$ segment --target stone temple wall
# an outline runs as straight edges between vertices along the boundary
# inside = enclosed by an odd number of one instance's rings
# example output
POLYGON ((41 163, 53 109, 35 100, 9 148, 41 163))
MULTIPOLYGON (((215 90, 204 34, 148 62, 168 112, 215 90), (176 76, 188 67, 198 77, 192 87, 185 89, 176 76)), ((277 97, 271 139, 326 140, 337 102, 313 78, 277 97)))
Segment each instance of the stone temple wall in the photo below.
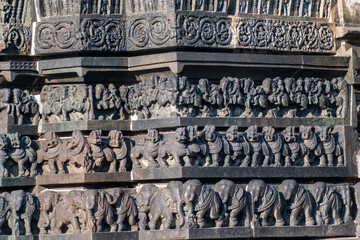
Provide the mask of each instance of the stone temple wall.
POLYGON ((356 238, 360 233, 359 129, 360 105, 360 2, 348 0, 1 0, 0 8, 0 239, 145 239, 299 239, 356 238))

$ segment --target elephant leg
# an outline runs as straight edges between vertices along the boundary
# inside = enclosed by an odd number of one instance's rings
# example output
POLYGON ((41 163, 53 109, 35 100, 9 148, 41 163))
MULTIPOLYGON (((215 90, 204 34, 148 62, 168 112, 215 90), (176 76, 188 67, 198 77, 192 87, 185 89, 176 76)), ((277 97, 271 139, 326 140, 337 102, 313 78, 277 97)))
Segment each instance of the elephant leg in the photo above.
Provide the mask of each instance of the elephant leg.
POLYGON ((138 231, 139 227, 138 226, 136 214, 131 214, 128 216, 128 220, 130 227, 131 225, 131 231, 138 231))
POLYGON ((238 220, 237 218, 242 209, 241 208, 237 208, 235 209, 230 212, 229 221, 229 227, 234 227, 238 224, 238 220))
POLYGON ((0 219, 0 234, 4 233, 2 231, 2 227, 6 221, 6 216, 5 216, 1 218, 0 219))
POLYGON ((171 225, 173 221, 173 214, 169 211, 167 210, 169 209, 162 209, 165 210, 162 214, 164 217, 163 225, 164 229, 165 230, 170 229, 171 225))
POLYGON ((318 166, 321 167, 325 167, 326 165, 326 158, 324 154, 323 153, 320 157, 320 161, 318 166))
POLYGON ((239 166, 241 167, 245 167, 249 166, 250 160, 251 159, 250 155, 246 155, 246 156, 241 165, 239 166))
POLYGON ((119 162, 119 172, 126 172, 127 168, 126 170, 127 158, 123 158, 125 159, 120 159, 119 162))
POLYGON ((250 226, 251 218, 251 214, 250 205, 249 207, 247 203, 245 206, 245 213, 246 215, 244 225, 245 227, 249 227, 250 226))
POLYGON ((325 204, 327 205, 323 205, 320 209, 321 214, 324 225, 328 225, 329 224, 329 220, 330 206, 329 204, 325 204))
MULTIPOLYGON (((120 232, 124 230, 124 222, 126 217, 126 213, 118 215, 117 224, 117 231, 120 232)), ((143 221, 145 222, 144 226, 146 223, 146 221, 144 218, 143 221)), ((146 214, 144 214, 145 216, 146 219, 146 214)), ((143 215, 142 217, 144 217, 143 215)), ((139 216, 140 218, 140 215, 139 216)), ((141 218, 140 219, 141 221, 141 218)), ((145 230, 145 227, 144 228, 145 230)))
POLYGON ((342 154, 340 156, 339 155, 337 159, 338 163, 337 166, 341 166, 339 167, 344 166, 344 158, 342 154))
POLYGON ((252 155, 252 160, 251 167, 258 167, 258 160, 259 152, 254 152, 253 157, 252 155))
POLYGON ((271 209, 269 210, 263 211, 260 215, 260 219, 262 219, 262 226, 267 226, 269 225, 268 220, 271 209))
POLYGON ((160 218, 160 214, 157 210, 156 212, 152 212, 150 213, 151 217, 150 221, 148 225, 149 225, 150 230, 155 230, 156 228, 156 224, 159 218, 160 218))
POLYGON ((73 217, 71 220, 71 224, 73 228, 74 233, 77 234, 81 232, 80 229, 78 221, 76 217, 73 217))
POLYGON ((5 171, 4 162, 6 161, 0 161, 0 179, 5 178, 3 177, 8 177, 6 176, 5 175, 5 171))
POLYGON ((291 212, 290 217, 290 226, 298 226, 299 224, 298 217, 301 210, 301 209, 299 206, 298 208, 294 208, 291 212))
POLYGON ((197 225, 198 223, 199 228, 203 228, 205 226, 205 222, 204 217, 205 214, 208 209, 204 209, 206 210, 198 211, 196 215, 197 221, 197 225))
POLYGON ((146 230, 147 220, 148 219, 147 214, 143 212, 139 212, 139 217, 138 215, 139 221, 139 229, 142 230, 146 230))
POLYGON ((335 226, 336 225, 340 225, 344 223, 341 217, 340 210, 335 208, 333 210, 332 208, 332 213, 334 221, 335 226))
POLYGON ((314 212, 314 208, 311 206, 309 206, 304 209, 305 217, 305 225, 307 226, 311 226, 315 225, 314 212))
POLYGON ((31 228, 31 217, 27 217, 24 219, 24 223, 26 232, 25 234, 28 236, 32 235, 31 228))
POLYGON ((96 228, 96 232, 101 232, 102 230, 102 224, 104 217, 103 215, 102 217, 100 217, 96 218, 96 223, 95 221, 96 228))
POLYGON ((329 167, 333 167, 334 166, 333 161, 333 154, 331 153, 329 154, 327 154, 328 165, 329 167))
POLYGON ((276 221, 275 226, 284 226, 285 224, 285 222, 283 218, 283 212, 281 208, 279 207, 277 208, 275 208, 274 211, 274 216, 276 221))
POLYGON ((219 165, 219 161, 220 157, 219 154, 213 154, 212 157, 212 165, 210 166, 214 167, 218 167, 219 165))

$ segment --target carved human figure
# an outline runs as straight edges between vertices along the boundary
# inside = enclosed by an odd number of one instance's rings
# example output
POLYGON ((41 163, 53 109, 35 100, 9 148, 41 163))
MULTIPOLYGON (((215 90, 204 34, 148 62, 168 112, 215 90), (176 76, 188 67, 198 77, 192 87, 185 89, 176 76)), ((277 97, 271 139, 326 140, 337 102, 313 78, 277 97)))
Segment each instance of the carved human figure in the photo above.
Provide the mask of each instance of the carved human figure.
POLYGON ((284 198, 287 203, 287 208, 290 212, 290 226, 296 226, 300 225, 301 214, 304 214, 305 218, 305 226, 312 226, 316 224, 315 219, 315 202, 309 190, 308 190, 301 186, 299 186, 296 180, 291 179, 289 180, 284 180, 279 187, 279 191, 283 194, 284 198))
POLYGON ((134 198, 128 194, 124 193, 124 191, 120 188, 113 188, 111 189, 107 189, 106 191, 111 195, 112 199, 113 200, 109 202, 115 209, 116 213, 118 217, 116 222, 117 226, 117 231, 119 232, 125 230, 125 220, 126 222, 126 219, 130 226, 132 231, 137 231, 138 229, 137 216, 138 218, 138 211, 136 203, 134 198))
POLYGON ((253 218, 252 222, 254 226, 269 226, 269 219, 270 215, 273 215, 276 221, 275 226, 283 226, 285 223, 283 216, 283 212, 284 206, 281 196, 277 190, 273 187, 268 185, 262 180, 251 180, 248 185, 247 188, 251 195, 252 199, 252 204, 254 213, 253 214, 253 218))
POLYGON ((52 233, 55 227, 55 209, 60 197, 60 194, 56 192, 52 191, 45 191, 41 193, 40 193, 39 197, 40 203, 40 216, 39 220, 38 225, 40 232, 40 234, 52 233))
POLYGON ((128 146, 128 144, 124 137, 122 132, 117 130, 111 130, 108 135, 110 139, 109 141, 109 145, 112 149, 116 156, 116 161, 120 162, 119 163, 119 167, 118 170, 119 172, 123 172, 127 171, 126 166, 127 168, 127 161, 129 157, 130 159, 130 150, 128 146))
POLYGON ((94 161, 94 166, 101 169, 104 167, 104 162, 110 163, 109 167, 108 172, 116 172, 116 156, 113 150, 112 149, 107 147, 103 142, 101 136, 103 131, 99 130, 93 130, 89 135, 87 139, 87 141, 90 147, 91 156, 93 161, 94 161))
POLYGON ((241 212, 245 215, 244 227, 249 227, 251 218, 250 205, 250 200, 248 194, 243 187, 240 186, 229 180, 221 180, 215 184, 214 190, 217 192, 222 200, 223 205, 224 205, 222 214, 224 219, 229 218, 229 227, 234 227, 238 225, 238 219, 241 212))
POLYGON ((36 203, 35 197, 31 193, 27 193, 22 190, 15 190, 10 193, 5 192, 1 195, 7 200, 8 205, 5 212, 9 212, 7 216, 8 225, 12 231, 12 235, 19 236, 21 232, 20 227, 21 226, 20 221, 24 219, 25 235, 32 235, 31 224, 32 219, 35 211, 36 203))
MULTIPOLYGON (((62 164, 59 159, 59 155, 61 154, 63 149, 62 146, 62 142, 55 132, 51 131, 45 133, 44 136, 46 144, 45 148, 40 148, 37 152, 37 164, 40 165, 44 163, 44 161, 47 161, 50 171, 51 174, 56 174, 58 170, 56 169, 59 169, 59 174, 64 174, 65 172, 63 168, 62 164)), ((43 168, 44 170, 44 165, 43 168)))
POLYGON ((341 217, 341 212, 343 205, 340 195, 336 192, 334 188, 329 186, 323 182, 317 182, 314 184, 315 190, 315 198, 317 205, 316 217, 316 221, 318 225, 328 225, 330 222, 331 215, 334 221, 334 225, 338 225, 343 224, 343 220, 341 217))
POLYGON ((256 167, 259 165, 258 161, 262 147, 260 139, 258 135, 258 129, 256 125, 247 128, 243 135, 245 141, 243 142, 244 153, 246 156, 241 165, 241 167, 247 167, 251 162, 251 167, 256 167))
MULTIPOLYGON (((21 136, 21 134, 17 132, 18 133, 8 134, 7 137, 9 142, 8 149, 9 159, 11 159, 18 164, 18 177, 26 176, 25 175, 25 169, 24 165, 27 161, 31 163, 30 176, 34 177, 35 176, 37 172, 36 168, 37 166, 36 157, 36 153, 34 149, 32 147, 32 142, 30 138, 26 136, 21 136)), ((0 159, 1 161, 4 159, 0 159)))
POLYGON ((149 165, 149 167, 155 167, 159 166, 155 159, 157 159, 159 150, 160 140, 159 132, 157 130, 153 129, 149 129, 148 132, 147 136, 143 137, 140 137, 131 151, 131 159, 133 164, 133 168, 136 169, 136 168, 140 168, 141 166, 139 162, 139 158, 142 157, 143 159, 148 161, 149 165))
POLYGON ((211 188, 202 184, 199 180, 195 179, 186 181, 183 186, 183 198, 186 206, 185 207, 187 212, 186 216, 186 220, 189 227, 193 227, 197 226, 202 229, 205 225, 205 216, 207 213, 211 220, 214 220, 217 228, 221 227, 223 223, 222 214, 222 202, 220 196, 211 188), (193 221, 196 217, 196 223, 193 221))
POLYGON ((322 126, 320 127, 316 127, 316 131, 318 135, 321 142, 320 147, 321 147, 321 151, 320 160, 319 166, 323 167, 326 166, 334 166, 334 156, 337 157, 338 162, 337 166, 343 166, 344 164, 343 155, 341 147, 336 142, 334 137, 332 133, 332 128, 330 128, 326 126, 322 126))

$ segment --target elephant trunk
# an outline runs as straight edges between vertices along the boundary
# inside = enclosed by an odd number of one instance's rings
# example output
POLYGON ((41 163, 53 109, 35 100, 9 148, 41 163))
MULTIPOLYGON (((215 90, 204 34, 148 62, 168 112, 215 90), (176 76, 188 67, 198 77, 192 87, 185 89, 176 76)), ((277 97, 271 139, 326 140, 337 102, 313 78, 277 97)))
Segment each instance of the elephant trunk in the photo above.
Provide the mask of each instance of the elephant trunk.
POLYGON ((42 227, 46 228, 47 227, 50 225, 50 218, 47 212, 48 211, 42 211, 42 212, 41 216, 43 220, 42 225, 42 227))
POLYGON ((182 202, 180 198, 176 203, 176 207, 178 214, 179 218, 179 222, 178 227, 180 228, 184 225, 185 221, 182 207, 182 202))
POLYGON ((187 213, 186 219, 188 224, 192 223, 191 222, 191 219, 193 215, 193 203, 191 199, 190 199, 191 197, 187 194, 184 195, 184 200, 186 205, 187 213))

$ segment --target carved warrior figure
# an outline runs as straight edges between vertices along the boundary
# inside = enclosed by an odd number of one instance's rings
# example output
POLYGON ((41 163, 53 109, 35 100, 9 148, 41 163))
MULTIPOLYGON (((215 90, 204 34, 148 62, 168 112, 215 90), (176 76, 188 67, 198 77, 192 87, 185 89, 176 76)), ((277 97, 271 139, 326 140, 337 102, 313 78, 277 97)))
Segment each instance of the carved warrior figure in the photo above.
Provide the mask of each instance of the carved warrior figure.
POLYGON ((198 180, 189 180, 184 183, 183 188, 183 197, 187 214, 186 215, 186 220, 189 227, 193 227, 198 226, 199 228, 203 228, 205 224, 205 214, 209 215, 210 219, 214 220, 217 228, 222 226, 223 222, 222 215, 222 201, 220 197, 214 190, 209 187, 204 185, 198 180))
POLYGON ((291 211, 290 218, 290 226, 296 226, 300 225, 301 214, 304 214, 305 218, 305 226, 311 226, 315 225, 315 219, 314 215, 315 209, 315 202, 309 190, 306 189, 298 185, 298 183, 294 180, 284 180, 279 187, 280 191, 283 195, 288 204, 287 205, 287 210, 291 211))
POLYGON ((0 198, 1 213, 0 216, 0 230, 7 219, 7 224, 12 231, 12 235, 18 236, 22 234, 23 226, 25 229, 25 235, 32 235, 31 224, 33 216, 36 206, 36 199, 32 194, 24 192, 23 190, 15 190, 10 193, 4 192, 0 198))
POLYGON ((222 218, 224 219, 229 218, 229 227, 233 227, 237 226, 239 215, 242 211, 245 216, 244 226, 249 228, 251 218, 250 207, 250 203, 248 193, 240 186, 229 180, 222 180, 215 184, 214 189, 219 195, 222 200, 223 205, 224 205, 223 209, 222 218))
POLYGON ((317 205, 316 217, 316 221, 318 225, 328 225, 330 222, 330 217, 332 216, 334 223, 334 225, 338 225, 343 224, 343 220, 341 217, 341 212, 343 204, 340 196, 335 190, 335 189, 329 186, 323 182, 318 182, 314 184, 315 190, 315 198, 317 205))
POLYGON ((252 198, 253 212, 253 224, 256 226, 269 226, 269 219, 272 214, 276 220, 275 226, 283 226, 285 223, 282 213, 283 213, 284 205, 281 196, 277 190, 271 186, 265 184, 265 182, 261 180, 253 180, 249 182, 247 189, 250 193, 252 198))

